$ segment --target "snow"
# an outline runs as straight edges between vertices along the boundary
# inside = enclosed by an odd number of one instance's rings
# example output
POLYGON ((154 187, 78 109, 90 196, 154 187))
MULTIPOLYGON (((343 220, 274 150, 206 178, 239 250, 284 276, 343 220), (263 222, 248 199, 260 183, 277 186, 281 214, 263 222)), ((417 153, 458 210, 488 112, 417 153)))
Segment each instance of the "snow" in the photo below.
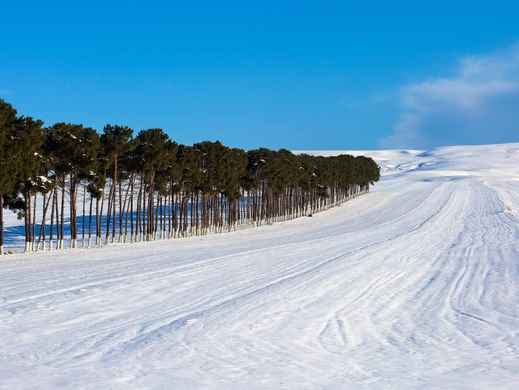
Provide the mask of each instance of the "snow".
POLYGON ((51 179, 50 181, 47 177, 43 176, 37 176, 38 180, 43 183, 51 183, 51 179))
POLYGON ((518 389, 519 381, 519 144, 448 147, 427 151, 360 151, 374 157, 383 168, 383 179, 372 192, 327 212, 285 223, 205 237, 47 254, 6 256, 0 264, 0 389, 433 389, 518 389))

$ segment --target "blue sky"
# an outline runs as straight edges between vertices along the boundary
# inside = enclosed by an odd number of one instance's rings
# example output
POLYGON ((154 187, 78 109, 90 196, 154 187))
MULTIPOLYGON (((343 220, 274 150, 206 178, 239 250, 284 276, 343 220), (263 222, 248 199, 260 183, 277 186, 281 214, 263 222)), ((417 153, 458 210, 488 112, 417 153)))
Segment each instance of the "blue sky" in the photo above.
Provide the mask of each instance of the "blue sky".
POLYGON ((247 148, 262 146, 298 149, 327 149, 401 147, 427 148, 446 144, 507 142, 519 140, 519 116, 516 112, 519 101, 519 6, 509 2, 433 2, 388 2, 384 5, 373 2, 343 1, 256 2, 94 1, 89 2, 47 1, 3 2, 2 7, 0 66, 0 96, 15 105, 21 113, 42 119, 49 125, 58 121, 80 123, 100 129, 107 123, 127 124, 135 129, 162 127, 178 142, 189 143, 207 139, 247 148))

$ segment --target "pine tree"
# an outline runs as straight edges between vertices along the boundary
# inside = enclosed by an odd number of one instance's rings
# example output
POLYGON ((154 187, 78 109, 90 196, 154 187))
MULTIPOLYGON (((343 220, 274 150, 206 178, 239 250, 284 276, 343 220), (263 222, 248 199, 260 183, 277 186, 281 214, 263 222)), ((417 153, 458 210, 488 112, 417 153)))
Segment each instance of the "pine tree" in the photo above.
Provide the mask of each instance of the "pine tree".
POLYGON ((45 158, 42 154, 42 148, 44 137, 43 126, 43 122, 29 117, 21 117, 16 120, 15 127, 15 140, 18 150, 18 161, 19 167, 17 177, 17 191, 22 194, 24 201, 23 213, 25 222, 25 251, 33 251, 35 236, 35 208, 38 193, 46 193, 49 185, 45 170, 45 158))
MULTIPOLYGON (((116 210, 117 193, 119 200, 119 235, 121 240, 123 211, 122 210, 122 184, 120 179, 119 164, 119 160, 124 154, 128 152, 133 133, 132 129, 126 126, 112 125, 108 124, 104 128, 101 138, 101 143, 103 146, 105 154, 108 157, 111 168, 111 175, 112 183, 110 204, 112 211, 111 216, 113 217, 112 222, 112 241, 115 237, 116 221, 117 208, 116 210)), ((109 227, 110 215, 107 220, 107 226, 106 239, 108 240, 110 234, 109 227)))
POLYGON ((142 227, 146 226, 145 235, 145 240, 149 240, 154 239, 156 216, 155 204, 156 176, 157 172, 163 168, 166 162, 165 157, 167 150, 168 135, 161 129, 141 130, 136 138, 134 153, 141 166, 141 173, 143 181, 143 211, 146 212, 142 227))
POLYGON ((11 198, 15 189, 15 179, 19 165, 16 156, 16 145, 14 142, 14 128, 17 112, 11 105, 0 99, 0 188, 0 255, 4 254, 4 208, 7 204, 7 197, 11 198))
POLYGON ((59 239, 58 248, 64 248, 64 206, 65 190, 68 178, 70 213, 69 211, 71 242, 71 246, 75 248, 77 239, 77 188, 82 179, 88 179, 96 166, 96 159, 98 155, 99 142, 99 138, 95 130, 80 125, 61 123, 57 123, 49 129, 46 139, 46 148, 49 152, 53 161, 55 171, 61 187, 61 214, 59 239))

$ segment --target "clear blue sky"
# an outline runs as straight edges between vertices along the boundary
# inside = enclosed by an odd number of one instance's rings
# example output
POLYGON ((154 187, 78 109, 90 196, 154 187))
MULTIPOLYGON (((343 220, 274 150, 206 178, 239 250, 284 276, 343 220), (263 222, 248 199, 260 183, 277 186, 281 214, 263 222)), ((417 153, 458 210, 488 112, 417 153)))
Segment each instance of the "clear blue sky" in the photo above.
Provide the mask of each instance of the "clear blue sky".
MULTIPOLYGON (((483 60, 513 57, 519 35, 519 6, 509 2, 383 2, 337 1, 207 1, 82 1, 35 1, 1 2, 0 96, 15 105, 21 113, 42 119, 49 125, 58 121, 76 122, 101 129, 105 123, 126 124, 136 129, 162 127, 178 142, 189 143, 208 139, 246 148, 262 146, 302 149, 374 148, 384 146, 432 146, 450 141, 444 134, 435 138, 435 104, 447 109, 453 90, 433 99, 425 84, 448 79, 465 87, 463 61, 471 55, 483 60), (418 117, 411 131, 407 122, 409 113, 418 117)), ((445 126, 474 126, 474 116, 464 111, 440 116, 456 118, 445 126)), ((516 118, 512 115, 503 134, 495 137, 496 142, 518 139, 511 122, 516 118)), ((456 143, 474 143, 480 140, 467 130, 456 135, 456 143)), ((505 81, 515 85, 518 71, 506 73, 505 81)), ((479 82, 487 76, 478 75, 473 90, 481 90, 479 82)), ((480 141, 494 141, 488 135, 480 141)))

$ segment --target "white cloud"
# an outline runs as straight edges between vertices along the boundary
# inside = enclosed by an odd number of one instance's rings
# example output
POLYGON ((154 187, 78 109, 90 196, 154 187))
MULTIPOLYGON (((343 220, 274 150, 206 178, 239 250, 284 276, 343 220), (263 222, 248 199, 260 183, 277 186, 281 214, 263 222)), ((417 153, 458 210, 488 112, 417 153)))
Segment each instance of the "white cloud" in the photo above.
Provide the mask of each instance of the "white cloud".
POLYGON ((393 128, 393 133, 380 141, 380 146, 400 148, 408 147, 425 148, 442 145, 459 144, 491 143, 519 141, 519 43, 505 50, 484 56, 474 56, 463 58, 460 62, 454 76, 432 79, 406 86, 401 91, 401 105, 402 109, 399 119, 393 128))

